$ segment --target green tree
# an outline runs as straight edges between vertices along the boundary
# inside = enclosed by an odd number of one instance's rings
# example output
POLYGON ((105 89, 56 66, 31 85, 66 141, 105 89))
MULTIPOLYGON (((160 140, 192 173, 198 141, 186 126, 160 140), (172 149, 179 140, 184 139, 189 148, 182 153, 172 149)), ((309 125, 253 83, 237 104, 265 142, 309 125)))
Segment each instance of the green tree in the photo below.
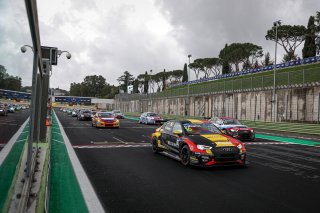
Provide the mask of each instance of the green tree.
POLYGON ((227 45, 220 51, 219 58, 221 58, 223 62, 227 62, 234 65, 237 71, 241 70, 240 69, 240 68, 241 63, 243 67, 244 63, 247 67, 249 63, 247 63, 249 60, 250 64, 253 64, 254 60, 263 56, 263 54, 262 47, 251 43, 232 43, 231 45, 227 45))
POLYGON ((320 12, 318 12, 320 11, 316 12, 315 21, 315 26, 316 38, 316 42, 317 54, 320 54, 320 12))
POLYGON ((228 61, 226 56, 225 58, 225 50, 227 49, 228 45, 229 44, 225 44, 225 46, 220 52, 219 57, 222 64, 222 74, 226 74, 231 72, 231 69, 229 61, 228 61))
POLYGON ((273 65, 274 62, 271 60, 270 54, 268 51, 264 56, 264 60, 262 62, 263 67, 264 66, 268 66, 273 65))
POLYGON ((99 75, 100 76, 94 75, 90 75, 92 76, 87 76, 85 77, 83 82, 82 83, 82 92, 84 96, 95 97, 101 97, 102 95, 102 91, 104 88, 106 84, 106 80, 103 76, 99 75))
POLYGON ((140 93, 139 90, 139 86, 140 82, 138 78, 134 80, 133 87, 133 93, 140 93))
POLYGON ((310 16, 306 32, 306 36, 304 46, 302 50, 302 54, 303 58, 306 58, 316 56, 316 49, 317 51, 316 42, 316 31, 315 18, 314 16, 310 16))
MULTIPOLYGON (((282 26, 278 26, 277 33, 278 37, 277 42, 279 45, 283 47, 286 53, 290 59, 293 59, 295 55, 295 52, 298 46, 305 40, 306 30, 305 26, 301 25, 293 25, 295 26, 287 25, 280 25, 282 26)), ((272 28, 267 31, 267 35, 264 37, 268 40, 276 41, 276 28, 274 25, 272 28)))
POLYGON ((182 82, 186 82, 190 79, 188 79, 188 74, 187 65, 185 62, 183 70, 183 75, 182 82))
POLYGON ((21 78, 17 77, 9 76, 11 77, 9 77, 5 79, 4 80, 4 89, 18 91, 22 90, 21 89, 21 78))
POLYGON ((189 68, 193 70, 194 71, 196 76, 196 80, 200 79, 199 78, 199 75, 202 69, 202 65, 199 60, 195 59, 197 60, 194 60, 194 62, 189 64, 189 68))
POLYGON ((121 90, 122 88, 124 92, 127 93, 127 89, 128 85, 132 85, 132 84, 134 80, 134 78, 132 74, 131 74, 127 71, 125 71, 122 76, 121 76, 116 80, 119 82, 121 90))
POLYGON ((76 82, 70 84, 70 95, 73 96, 83 96, 82 91, 82 84, 80 83, 74 83, 76 82))
POLYGON ((166 77, 167 79, 165 68, 162 74, 162 90, 163 92, 166 88, 166 77))

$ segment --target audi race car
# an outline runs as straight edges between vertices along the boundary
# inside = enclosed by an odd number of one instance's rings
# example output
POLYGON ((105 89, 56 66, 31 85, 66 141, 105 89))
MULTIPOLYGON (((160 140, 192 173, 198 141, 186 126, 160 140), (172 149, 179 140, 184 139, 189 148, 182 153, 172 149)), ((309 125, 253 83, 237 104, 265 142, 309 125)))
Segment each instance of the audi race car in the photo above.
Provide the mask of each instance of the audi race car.
POLYGON ((124 119, 124 117, 123 113, 119 110, 114 110, 112 111, 117 119, 124 119))
POLYGON ((207 127, 205 129, 201 122, 197 123, 193 123, 188 120, 172 120, 174 121, 169 121, 160 127, 156 129, 151 138, 152 149, 154 153, 163 153, 163 154, 178 160, 185 166, 191 165, 204 167, 208 167, 216 165, 239 165, 243 166, 247 165, 246 156, 246 150, 244 144, 236 139, 224 134, 217 128, 213 125, 207 128, 210 124, 206 124, 207 127))
POLYGON ((237 139, 241 140, 245 140, 254 141, 255 139, 255 134, 254 129, 240 123, 237 119, 226 117, 214 117, 209 120, 209 121, 219 128, 223 132, 228 135, 237 139))
POLYGON ((115 118, 113 113, 111 112, 97 112, 92 118, 92 126, 97 128, 100 127, 112 127, 119 128, 120 126, 119 120, 116 118, 115 118))
POLYGON ((139 120, 138 123, 141 124, 141 123, 144 124, 161 124, 165 122, 165 121, 167 121, 162 118, 157 114, 152 112, 144 112, 146 113, 142 113, 140 117, 139 116, 139 120))

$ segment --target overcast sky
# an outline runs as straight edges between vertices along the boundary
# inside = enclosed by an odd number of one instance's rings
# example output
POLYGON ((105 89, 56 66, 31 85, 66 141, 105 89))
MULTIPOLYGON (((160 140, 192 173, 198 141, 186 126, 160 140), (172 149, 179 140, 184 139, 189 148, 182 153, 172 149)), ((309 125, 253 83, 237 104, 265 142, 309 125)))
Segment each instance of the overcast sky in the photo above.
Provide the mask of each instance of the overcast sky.
MULTIPOLYGON (((146 71, 153 70, 153 73, 165 70, 182 69, 184 64, 188 62, 188 54, 192 55, 191 61, 197 58, 206 57, 217 57, 220 51, 226 43, 241 42, 251 42, 263 47, 264 52, 269 52, 274 59, 274 43, 265 39, 266 31, 272 27, 273 21, 280 19, 285 24, 306 26, 310 15, 315 15, 316 11, 320 9, 320 0, 312 0, 215 0, 112 0, 54 0, 56 1, 42 0, 38 2, 38 11, 42 46, 55 46, 62 50, 68 50, 72 55, 72 60, 67 60, 64 54, 60 57, 58 66, 54 66, 51 81, 51 86, 69 90, 71 82, 81 82, 86 75, 103 75, 110 84, 118 84, 116 79, 126 70, 135 76, 146 71)), ((22 45, 31 43, 24 3, 22 0, 0 1, 0 64, 5 66, 9 74, 21 76, 23 80, 23 86, 31 85, 32 55, 30 50, 24 55, 19 51, 22 45)), ((282 58, 283 52, 280 47, 278 61, 282 58)), ((300 48, 297 53, 301 56, 300 48)))

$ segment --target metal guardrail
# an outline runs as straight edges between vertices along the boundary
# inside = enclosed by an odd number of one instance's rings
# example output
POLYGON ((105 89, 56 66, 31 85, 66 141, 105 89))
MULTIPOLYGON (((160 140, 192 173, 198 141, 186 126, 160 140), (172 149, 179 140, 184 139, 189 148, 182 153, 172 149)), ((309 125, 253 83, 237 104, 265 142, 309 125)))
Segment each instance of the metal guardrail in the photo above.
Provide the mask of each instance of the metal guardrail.
MULTIPOLYGON (((186 87, 178 88, 173 88, 166 90, 162 92, 147 94, 119 94, 114 98, 123 101, 138 100, 142 100, 174 97, 189 96, 193 96, 205 94, 231 93, 238 92, 250 91, 263 90, 269 90, 273 89, 273 76, 271 73, 270 75, 254 76, 232 79, 228 79, 212 81, 197 85, 198 84, 190 85, 189 90, 189 95, 186 87)), ((309 68, 311 69, 306 69, 287 72, 278 72, 276 75, 276 85, 277 89, 307 87, 320 85, 320 68, 309 68)))

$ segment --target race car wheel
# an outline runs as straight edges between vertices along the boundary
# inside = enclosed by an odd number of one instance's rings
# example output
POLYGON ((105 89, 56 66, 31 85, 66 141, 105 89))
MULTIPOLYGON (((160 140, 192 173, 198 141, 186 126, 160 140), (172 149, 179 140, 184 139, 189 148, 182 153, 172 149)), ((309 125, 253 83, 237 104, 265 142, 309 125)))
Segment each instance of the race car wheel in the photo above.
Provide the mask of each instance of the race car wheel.
POLYGON ((159 151, 157 138, 155 137, 153 138, 152 139, 152 149, 153 153, 158 153, 159 151))
POLYGON ((184 166, 188 166, 190 163, 190 150, 188 146, 189 145, 184 145, 180 151, 180 156, 181 162, 184 166))

